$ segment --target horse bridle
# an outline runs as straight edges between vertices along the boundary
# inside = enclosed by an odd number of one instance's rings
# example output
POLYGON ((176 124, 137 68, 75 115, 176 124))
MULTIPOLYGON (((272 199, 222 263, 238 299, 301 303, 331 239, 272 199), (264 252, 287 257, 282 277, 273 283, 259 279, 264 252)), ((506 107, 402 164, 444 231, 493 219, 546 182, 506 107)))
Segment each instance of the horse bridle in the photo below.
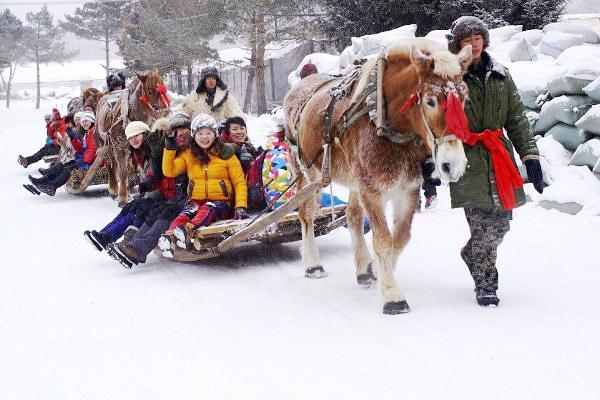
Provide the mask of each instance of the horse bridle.
POLYGON ((140 80, 138 87, 141 86, 141 92, 140 101, 152 110, 152 112, 156 114, 169 109, 170 107, 167 101, 163 98, 163 94, 159 92, 157 87, 157 105, 155 106, 149 101, 143 84, 140 80), (162 99, 166 107, 160 108, 160 103, 162 99))

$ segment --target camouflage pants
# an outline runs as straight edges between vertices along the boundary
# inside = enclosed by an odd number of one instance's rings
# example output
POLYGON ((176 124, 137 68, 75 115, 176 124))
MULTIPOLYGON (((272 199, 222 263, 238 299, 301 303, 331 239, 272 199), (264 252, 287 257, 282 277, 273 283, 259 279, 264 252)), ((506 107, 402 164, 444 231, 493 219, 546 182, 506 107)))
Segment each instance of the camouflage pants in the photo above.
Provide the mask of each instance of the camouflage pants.
POLYGON ((476 208, 465 208, 464 211, 471 233, 471 237, 465 246, 461 251, 461 256, 468 267, 475 283, 475 288, 482 288, 492 290, 498 290, 498 272, 496 268, 497 248, 502 242, 505 235, 510 230, 510 221, 512 218, 512 211, 476 208))

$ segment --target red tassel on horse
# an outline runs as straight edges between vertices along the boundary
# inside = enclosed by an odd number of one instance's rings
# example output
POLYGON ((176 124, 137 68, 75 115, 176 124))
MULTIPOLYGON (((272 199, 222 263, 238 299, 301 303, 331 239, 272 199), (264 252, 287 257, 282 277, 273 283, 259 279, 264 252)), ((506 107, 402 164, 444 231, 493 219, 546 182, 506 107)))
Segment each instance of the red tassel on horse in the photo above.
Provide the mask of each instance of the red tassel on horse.
POLYGON ((157 86, 157 91, 160 95, 165 105, 170 106, 171 104, 171 102, 168 96, 167 88, 165 84, 160 84, 158 85, 157 86))

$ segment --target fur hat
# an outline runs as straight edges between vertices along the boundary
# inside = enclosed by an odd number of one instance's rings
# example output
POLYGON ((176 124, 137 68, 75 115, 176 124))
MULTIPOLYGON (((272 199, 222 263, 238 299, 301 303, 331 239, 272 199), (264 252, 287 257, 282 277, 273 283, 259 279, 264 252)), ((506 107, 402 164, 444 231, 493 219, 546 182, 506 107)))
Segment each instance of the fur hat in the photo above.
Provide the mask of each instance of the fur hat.
POLYGON ((169 121, 169 129, 174 130, 180 128, 186 128, 191 129, 191 118, 186 112, 182 111, 178 111, 172 115, 169 121))
POLYGON ((107 86, 108 90, 111 91, 118 87, 121 87, 125 85, 125 78, 123 74, 119 72, 119 73, 114 74, 116 73, 111 74, 106 78, 107 86))
POLYGON ((94 113, 89 111, 85 112, 81 112, 83 113, 80 115, 80 122, 82 123, 87 120, 94 124, 96 123, 96 119, 94 113))
POLYGON ((200 80, 196 89, 196 93, 201 93, 206 92, 205 82, 208 77, 213 77, 217 80, 216 87, 226 91, 227 87, 224 82, 220 78, 218 70, 214 67, 206 67, 201 70, 200 76, 200 80))
POLYGON ((170 119, 165 117, 166 118, 160 118, 156 120, 152 126, 151 132, 166 132, 170 130, 169 125, 170 119))
POLYGON ((211 116, 207 114, 198 114, 193 120, 191 124, 192 135, 193 134, 197 133, 200 129, 204 128, 208 128, 212 130, 216 135, 218 127, 216 120, 211 116))
POLYGON ((141 121, 132 121, 126 126, 125 131, 125 135, 127 139, 129 139, 139 134, 147 133, 151 130, 150 129, 147 124, 141 121))
POLYGON ((315 64, 310 63, 306 63, 301 69, 300 74, 300 78, 303 79, 308 76, 313 74, 317 74, 318 70, 315 64))
POLYGON ((479 18, 472 16, 462 16, 453 22, 451 28, 451 33, 446 36, 448 43, 448 47, 449 51, 455 54, 458 54, 460 50, 460 41, 471 35, 476 35, 478 34, 482 36, 484 41, 484 49, 488 47, 489 43, 489 33, 487 25, 479 18))

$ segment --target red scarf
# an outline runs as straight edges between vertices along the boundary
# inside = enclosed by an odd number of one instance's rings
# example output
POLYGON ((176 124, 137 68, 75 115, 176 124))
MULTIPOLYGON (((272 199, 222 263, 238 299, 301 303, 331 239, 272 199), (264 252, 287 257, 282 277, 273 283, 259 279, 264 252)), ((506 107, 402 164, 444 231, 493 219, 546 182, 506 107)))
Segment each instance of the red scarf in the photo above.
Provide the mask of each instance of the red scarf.
POLYGON ((516 201, 514 191, 515 190, 523 187, 523 181, 508 152, 504 144, 500 139, 503 135, 502 129, 492 131, 487 129, 480 134, 471 132, 468 128, 468 122, 462 106, 461 102, 455 94, 449 93, 446 105, 446 124, 447 130, 469 145, 474 146, 477 142, 482 141, 484 146, 490 152, 493 167, 496 178, 496 182, 497 188, 501 202, 504 208, 510 210, 516 207, 516 201))

